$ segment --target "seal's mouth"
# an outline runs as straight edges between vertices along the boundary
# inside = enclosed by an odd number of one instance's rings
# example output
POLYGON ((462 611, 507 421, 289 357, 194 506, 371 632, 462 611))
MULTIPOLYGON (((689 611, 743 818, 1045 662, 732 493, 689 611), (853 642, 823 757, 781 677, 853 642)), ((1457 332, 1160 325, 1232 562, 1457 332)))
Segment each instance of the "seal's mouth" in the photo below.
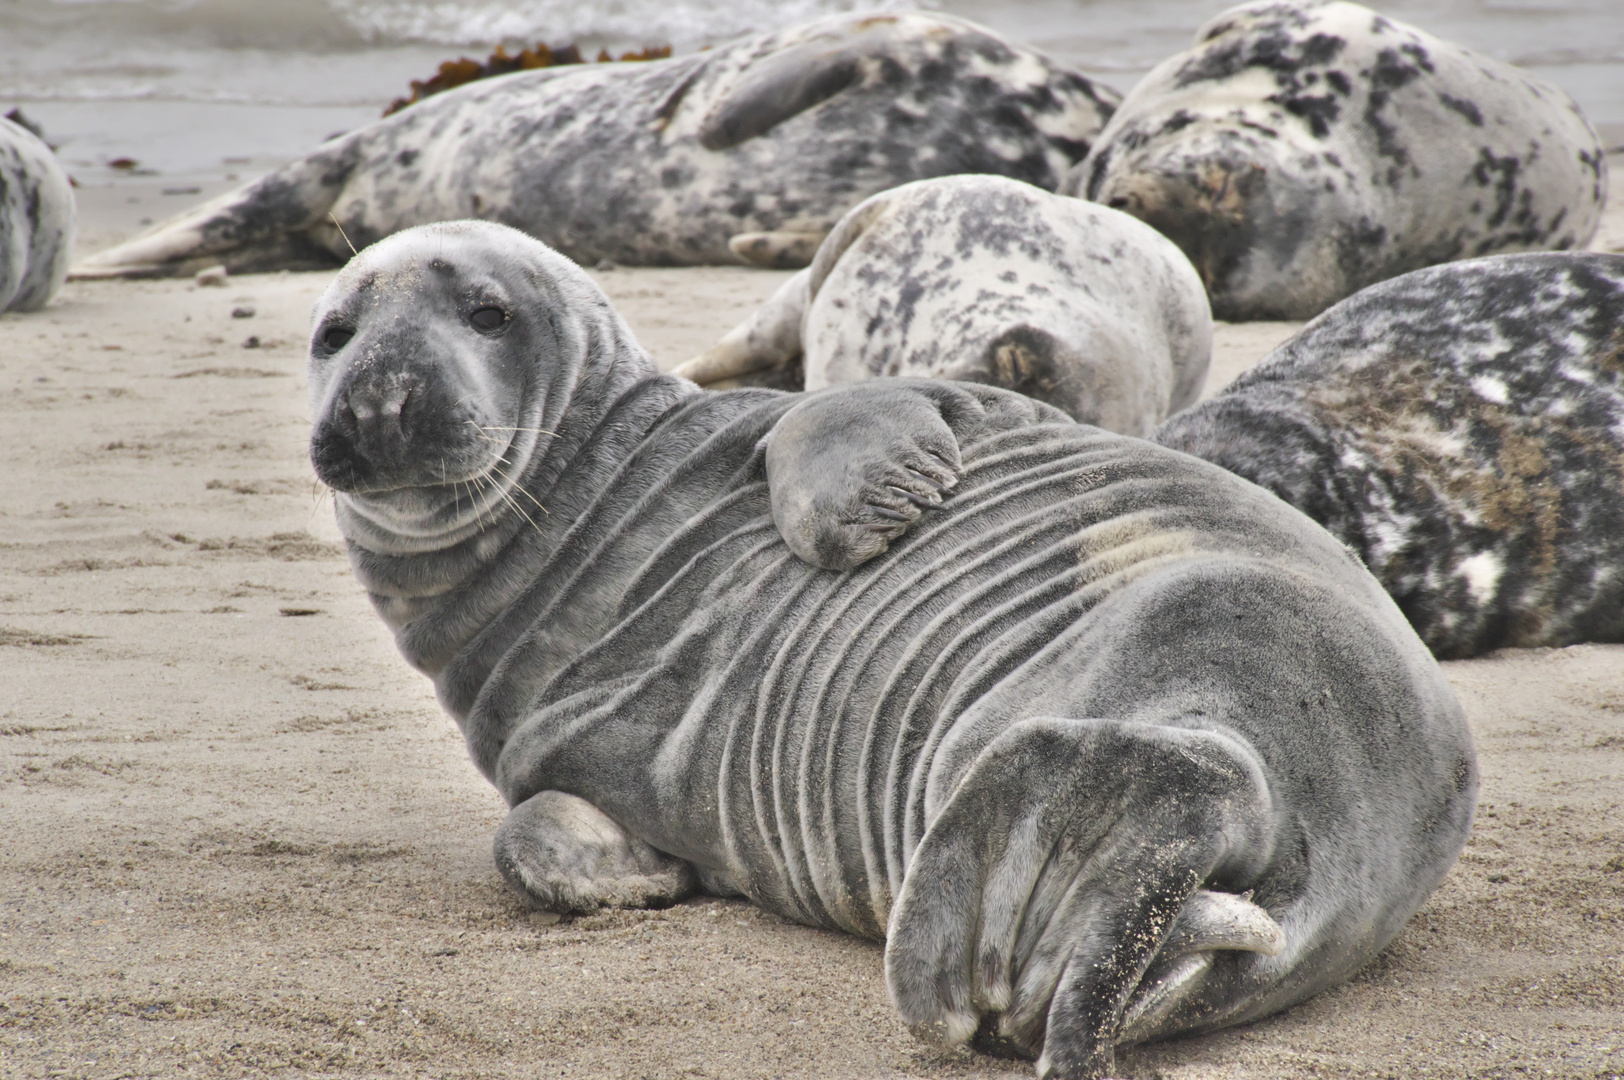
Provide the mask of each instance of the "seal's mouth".
POLYGON ((311 456, 319 479, 342 498, 349 511, 368 521, 372 529, 399 539, 431 540, 491 527, 505 520, 539 529, 547 510, 522 481, 537 444, 553 433, 513 423, 484 422, 467 417, 452 428, 455 438, 411 442, 382 463, 357 449, 357 439, 347 438, 342 422, 320 424, 312 440, 311 456))

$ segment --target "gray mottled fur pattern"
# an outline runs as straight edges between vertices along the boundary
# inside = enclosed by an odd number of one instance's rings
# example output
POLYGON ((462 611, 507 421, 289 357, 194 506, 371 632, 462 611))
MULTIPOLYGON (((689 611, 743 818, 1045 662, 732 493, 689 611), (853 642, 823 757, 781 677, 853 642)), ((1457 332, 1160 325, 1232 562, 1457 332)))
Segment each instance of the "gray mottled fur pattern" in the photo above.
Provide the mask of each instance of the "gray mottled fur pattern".
POLYGON ((538 904, 669 902, 690 886, 743 895, 789 918, 885 940, 887 985, 903 1018, 920 1036, 956 1042, 997 1033, 1035 1055, 1042 1074, 1093 1079, 1110 1073, 1115 1044, 1240 1022, 1286 1006, 1350 975, 1392 937, 1452 864, 1469 828, 1477 781, 1469 733, 1444 677, 1379 585, 1324 531, 1262 490, 1202 461, 1066 420, 1058 411, 1001 389, 936 380, 874 379, 805 395, 755 389, 710 394, 657 370, 584 272, 529 238, 491 223, 460 222, 415 229, 379 243, 345 267, 316 306, 310 361, 313 464, 331 487, 354 569, 409 662, 430 676, 477 764, 514 808, 495 845, 503 874, 538 904))
POLYGON ((809 268, 789 281, 753 317, 677 372, 706 382, 800 361, 807 390, 878 376, 933 377, 979 382, 1021 392, 1107 430, 1143 437, 1168 415, 1196 401, 1211 358, 1212 325, 1202 284, 1187 260, 1171 242, 1129 215, 997 176, 960 176, 919 181, 873 196, 849 212, 825 240, 809 268))
POLYGON ((74 239, 76 219, 75 200, 69 180, 49 147, 30 131, 8 119, 0 118, 0 310, 32 311, 44 307, 66 279, 74 239))
POLYGON ((1306 319, 1363 287, 1400 273, 1450 260, 1517 251, 1584 248, 1598 226, 1607 191, 1606 161, 1596 134, 1564 91, 1510 66, 1343 0, 1302 3, 1262 0, 1217 16, 1198 32, 1196 46, 1161 63, 1134 88, 1084 161, 1060 188, 1135 213, 1173 238, 1203 274, 1217 319, 1306 319))
POLYGON ((1166 422, 1155 441, 1214 462, 1279 494, 1351 546, 1396 600, 1436 656, 1456 659, 1507 646, 1559 646, 1586 641, 1624 641, 1624 256, 1550 253, 1487 257, 1414 272, 1363 291, 1327 311, 1213 399, 1166 422))
POLYGON ((493 78, 441 94, 327 144, 309 156, 84 263, 85 274, 187 269, 206 259, 244 270, 343 260, 349 248, 327 217, 330 211, 359 248, 403 228, 438 220, 479 217, 518 227, 586 265, 605 258, 627 265, 736 264, 728 240, 740 233, 824 234, 851 205, 876 192, 922 177, 964 172, 1003 173, 1053 189, 1086 150, 1115 105, 1115 93, 965 21, 926 13, 834 17, 668 60, 554 68, 493 78))

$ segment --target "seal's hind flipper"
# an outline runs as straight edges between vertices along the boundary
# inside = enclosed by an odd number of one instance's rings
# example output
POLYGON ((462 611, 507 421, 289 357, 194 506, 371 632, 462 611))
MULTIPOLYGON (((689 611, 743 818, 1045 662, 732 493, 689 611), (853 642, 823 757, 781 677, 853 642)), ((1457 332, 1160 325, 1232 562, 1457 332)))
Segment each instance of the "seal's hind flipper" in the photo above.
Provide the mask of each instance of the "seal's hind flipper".
POLYGON ((742 260, 752 266, 767 269, 800 269, 810 265, 827 232, 777 231, 773 232, 750 232, 733 235, 728 242, 729 249, 742 260))
POLYGON ((82 278, 180 276, 217 263, 234 272, 340 264, 348 252, 326 219, 356 165, 355 141, 342 138, 255 181, 176 215, 140 236, 93 255, 72 268, 71 277, 82 278))
POLYGON ((713 386, 726 380, 736 380, 758 372, 791 366, 802 354, 802 327, 808 300, 806 270, 791 277, 747 320, 729 332, 706 352, 681 364, 671 372, 703 385, 713 386))
POLYGON ((1285 934, 1267 913, 1239 896, 1208 893, 1202 885, 1216 877, 1247 878, 1263 866, 1273 842, 1274 808, 1261 761, 1251 747, 1226 735, 1148 723, 1039 717, 1015 723, 985 747, 956 783, 915 847, 890 919, 885 967, 891 997, 912 1031, 932 1041, 964 1042, 985 1026, 1038 1059, 1039 1075, 1094 1079, 1110 1074, 1114 1046, 1135 1033, 1129 1022, 1156 1023, 1180 1011, 1204 1009, 1217 1021, 1228 1003, 1212 997, 1206 972, 1215 948, 1240 948, 1267 955, 1285 949, 1285 934), (1168 946, 1203 950, 1163 963, 1161 953, 1168 946))

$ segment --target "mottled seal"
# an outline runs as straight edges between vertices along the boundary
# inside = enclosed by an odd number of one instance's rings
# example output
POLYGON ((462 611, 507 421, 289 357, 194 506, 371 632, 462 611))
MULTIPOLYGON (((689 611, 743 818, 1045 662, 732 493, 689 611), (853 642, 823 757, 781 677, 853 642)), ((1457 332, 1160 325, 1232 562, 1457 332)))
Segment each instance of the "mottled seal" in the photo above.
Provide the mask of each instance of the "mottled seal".
POLYGON ((1168 415, 1196 401, 1211 357, 1212 323, 1201 282, 1182 253, 1169 240, 1127 214, 1000 177, 962 176, 919 181, 871 197, 844 216, 818 250, 812 266, 791 278, 753 317, 677 372, 704 384, 802 361, 806 391, 874 376, 941 377, 1005 387, 1056 406, 1078 420, 1124 434, 1145 435, 1168 415))
POLYGON ((875 379, 800 395, 756 388, 713 393, 658 371, 585 272, 533 240, 493 223, 457 222, 407 230, 360 253, 316 304, 310 355, 313 465, 332 490, 354 569, 409 662, 430 676, 482 769, 513 808, 496 836, 496 863, 514 888, 551 910, 672 901, 696 888, 743 895, 789 918, 886 940, 887 986, 904 1020, 923 1037, 959 1041, 996 1030, 1036 1054, 1043 1074, 1097 1078, 1110 1070, 1114 1044, 1231 1024, 1277 1010, 1349 975, 1392 937, 1452 864, 1469 828, 1477 780, 1469 733, 1443 674, 1378 583, 1330 535, 1273 496, 1204 461, 1067 420, 1058 410, 997 388, 938 380, 875 379))
POLYGON ((48 146, 29 130, 7 118, 0 118, 0 310, 30 311, 44 307, 66 279, 74 239, 76 218, 75 201, 70 181, 48 146))
POLYGON ((1624 256, 1555 253, 1488 257, 1418 271, 1369 288, 1329 310, 1214 398, 1168 421, 1153 437, 1160 443, 1212 461, 1272 491, 1325 526, 1361 557, 1439 658, 1467 657, 1501 647, 1624 641, 1624 256))
POLYGON ((845 211, 868 195, 919 178, 965 172, 1001 173, 1052 189, 1087 150, 1116 102, 1115 93, 968 22, 930 13, 833 17, 680 58, 639 63, 555 67, 485 79, 433 97, 325 145, 309 156, 85 262, 76 272, 96 274, 180 272, 218 261, 234 271, 341 261, 351 250, 328 213, 358 247, 415 224, 455 218, 486 218, 521 228, 585 265, 604 259, 628 265, 737 263, 728 241, 742 233, 759 262, 823 236, 845 211))
POLYGON ((1129 211, 1177 241, 1201 273, 1219 320, 1306 319, 1361 288, 1403 272, 1454 259, 1528 250, 1583 248, 1594 234, 1606 196, 1606 161, 1595 133, 1566 93, 1521 71, 1351 3, 1261 0, 1216 17, 1198 32, 1196 46, 1161 63, 1134 88, 1084 161, 1060 188, 1129 211))

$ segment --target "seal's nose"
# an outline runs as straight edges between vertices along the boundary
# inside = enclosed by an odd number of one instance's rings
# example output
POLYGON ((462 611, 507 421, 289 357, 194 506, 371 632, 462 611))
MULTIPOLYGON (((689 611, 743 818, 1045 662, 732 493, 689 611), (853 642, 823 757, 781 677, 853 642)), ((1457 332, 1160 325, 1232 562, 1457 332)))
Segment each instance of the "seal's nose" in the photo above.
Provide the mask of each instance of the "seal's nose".
POLYGON ((359 443, 363 445, 383 446, 403 440, 407 433, 409 405, 414 397, 421 399, 421 381, 408 375, 381 382, 352 385, 339 407, 345 413, 359 443))
POLYGON ((394 372, 381 376, 360 375, 345 386, 333 400, 326 416, 319 421, 312 436, 311 456, 319 478, 340 490, 374 481, 410 466, 409 448, 426 406, 426 392, 422 378, 408 372, 394 372))

